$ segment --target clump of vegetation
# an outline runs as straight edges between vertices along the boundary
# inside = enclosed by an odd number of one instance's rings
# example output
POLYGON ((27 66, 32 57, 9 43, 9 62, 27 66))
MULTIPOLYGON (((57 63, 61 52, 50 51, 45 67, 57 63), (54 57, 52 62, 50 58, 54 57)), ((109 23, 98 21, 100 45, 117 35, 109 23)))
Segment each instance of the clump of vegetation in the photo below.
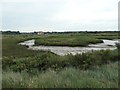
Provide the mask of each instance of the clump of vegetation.
POLYGON ((23 70, 30 71, 32 70, 33 72, 33 69, 37 69, 41 71, 42 70, 48 70, 46 69, 51 68, 55 70, 59 70, 66 67, 72 67, 70 66, 81 69, 86 69, 90 68, 89 69, 94 66, 100 65, 108 63, 112 61, 118 61, 118 54, 117 50, 112 51, 108 50, 102 50, 100 51, 95 51, 81 54, 73 55, 60 56, 53 54, 49 52, 48 54, 48 52, 31 57, 19 58, 14 59, 10 59, 6 57, 3 57, 3 68, 7 68, 8 66, 11 70, 16 71, 21 71, 23 70))

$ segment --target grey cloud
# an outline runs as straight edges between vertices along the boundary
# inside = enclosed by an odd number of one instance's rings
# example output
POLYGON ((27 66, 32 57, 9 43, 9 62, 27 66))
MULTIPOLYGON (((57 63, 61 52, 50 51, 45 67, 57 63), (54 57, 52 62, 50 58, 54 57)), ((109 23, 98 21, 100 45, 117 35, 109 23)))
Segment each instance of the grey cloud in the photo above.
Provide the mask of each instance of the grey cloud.
MULTIPOLYGON (((83 23, 85 21, 73 22, 70 19, 69 21, 67 20, 61 21, 57 20, 57 18, 54 19, 54 16, 60 12, 62 12, 64 9, 66 5, 70 0, 55 0, 51 1, 47 0, 46 1, 40 0, 40 2, 23 2, 17 3, 13 2, 9 3, 3 3, 2 6, 2 21, 3 29, 24 29, 25 27, 29 27, 28 29, 34 30, 30 27, 34 27, 39 28, 44 27, 53 28, 53 29, 61 31, 62 30, 82 30, 97 29, 103 30, 108 29, 117 29, 117 15, 112 19, 108 20, 109 18, 106 21, 106 18, 102 19, 104 20, 99 20, 83 23)), ((97 13, 110 12, 110 13, 114 11, 116 12, 116 8, 113 8, 113 9, 106 6, 106 7, 99 10, 95 11, 97 13)), ((83 3, 79 5, 85 4, 83 6, 89 5, 90 4, 86 2, 89 0, 82 1, 78 0, 79 1, 78 6, 80 2, 81 3, 83 3)), ((89 7, 90 7, 93 5, 91 4, 89 7)), ((75 7, 70 6, 73 8, 75 7)), ((78 7, 81 8, 81 6, 78 7)), ((102 13, 101 16, 102 18, 102 13)), ((109 2, 109 0, 107 1, 109 2)), ((110 6, 109 4, 108 6, 110 6)), ((87 10, 89 10, 88 8, 87 10)), ((104 0, 103 1, 104 3, 104 0)), ((113 0, 110 0, 111 1, 113 0)))

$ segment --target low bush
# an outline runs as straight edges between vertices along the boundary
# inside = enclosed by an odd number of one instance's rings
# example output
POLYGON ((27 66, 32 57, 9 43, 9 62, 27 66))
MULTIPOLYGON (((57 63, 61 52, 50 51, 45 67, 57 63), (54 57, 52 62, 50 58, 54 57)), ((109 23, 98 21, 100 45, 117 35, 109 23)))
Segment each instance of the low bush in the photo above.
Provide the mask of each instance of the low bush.
POLYGON ((45 70, 49 68, 51 68, 55 70, 60 70, 62 68, 69 67, 73 66, 72 67, 83 69, 87 69, 99 65, 106 64, 110 62, 118 61, 118 51, 117 49, 112 51, 108 50, 93 51, 91 52, 85 53, 74 55, 70 54, 65 56, 60 56, 53 54, 49 52, 44 53, 36 55, 37 56, 29 57, 13 59, 14 58, 10 59, 5 58, 3 61, 3 68, 4 68, 8 67, 14 71, 24 71, 22 70, 32 71, 32 69, 38 69, 40 71, 45 70))

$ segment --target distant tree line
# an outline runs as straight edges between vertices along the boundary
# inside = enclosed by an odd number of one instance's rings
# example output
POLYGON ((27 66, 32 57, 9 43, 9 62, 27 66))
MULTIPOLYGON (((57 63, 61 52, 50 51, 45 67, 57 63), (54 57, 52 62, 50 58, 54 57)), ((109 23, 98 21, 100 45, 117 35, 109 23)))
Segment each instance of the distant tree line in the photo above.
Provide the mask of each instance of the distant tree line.
POLYGON ((94 34, 99 33, 120 33, 120 31, 67 31, 65 32, 44 32, 48 34, 48 33, 51 34, 62 34, 69 33, 67 34, 72 33, 96 33, 94 34))
POLYGON ((20 32, 18 31, 2 31, 1 30, 2 34, 20 34, 20 32))
MULTIPOLYGON (((120 31, 67 31, 63 32, 44 32, 44 34, 64 34, 77 33, 95 33, 93 34, 102 33, 120 33, 120 31)), ((38 34, 38 32, 33 32, 21 33, 18 31, 0 31, 0 33, 5 34, 38 34)))

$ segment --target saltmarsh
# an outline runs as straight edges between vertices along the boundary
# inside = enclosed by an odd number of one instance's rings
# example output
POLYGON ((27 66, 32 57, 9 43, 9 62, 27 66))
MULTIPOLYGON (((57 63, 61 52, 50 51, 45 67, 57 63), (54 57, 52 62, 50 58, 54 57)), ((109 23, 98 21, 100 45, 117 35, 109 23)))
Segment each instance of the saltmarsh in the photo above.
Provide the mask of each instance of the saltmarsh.
MULTIPOLYGON (((61 34, 57 35, 57 34, 41 36, 33 35, 3 35, 2 40, 2 54, 3 52, 2 59, 3 77, 2 82, 3 88, 10 88, 8 87, 15 88, 38 88, 63 87, 70 88, 74 87, 87 88, 87 87, 92 88, 96 87, 97 88, 103 88, 101 87, 108 88, 117 88, 118 86, 118 67, 119 59, 118 61, 119 56, 118 49, 117 49, 113 51, 108 50, 104 51, 104 50, 99 51, 95 51, 88 53, 79 54, 75 55, 76 56, 69 54, 71 55, 59 56, 54 54, 50 52, 40 51, 35 51, 29 50, 24 46, 18 45, 19 42, 24 41, 31 39, 35 39, 37 44, 38 41, 38 45, 41 44, 40 40, 51 43, 55 46, 54 42, 56 42, 60 41, 62 44, 65 43, 64 45, 77 46, 75 45, 85 46, 90 43, 94 43, 101 42, 101 38, 117 39, 117 34, 108 34, 110 33, 102 35, 100 34, 61 34), (74 45, 73 45, 73 42, 78 44, 74 45), (67 43, 66 43, 68 38, 68 45, 67 43), (48 40, 53 40, 53 43, 52 41, 48 40)), ((56 44, 59 45, 59 43, 56 44)))
POLYGON ((37 38, 35 44, 38 45, 53 46, 86 46, 90 44, 102 43, 102 39, 114 39, 118 38, 118 33, 76 33, 78 34, 70 33, 72 34, 68 33, 70 34, 57 34, 45 35, 41 37, 37 38))

